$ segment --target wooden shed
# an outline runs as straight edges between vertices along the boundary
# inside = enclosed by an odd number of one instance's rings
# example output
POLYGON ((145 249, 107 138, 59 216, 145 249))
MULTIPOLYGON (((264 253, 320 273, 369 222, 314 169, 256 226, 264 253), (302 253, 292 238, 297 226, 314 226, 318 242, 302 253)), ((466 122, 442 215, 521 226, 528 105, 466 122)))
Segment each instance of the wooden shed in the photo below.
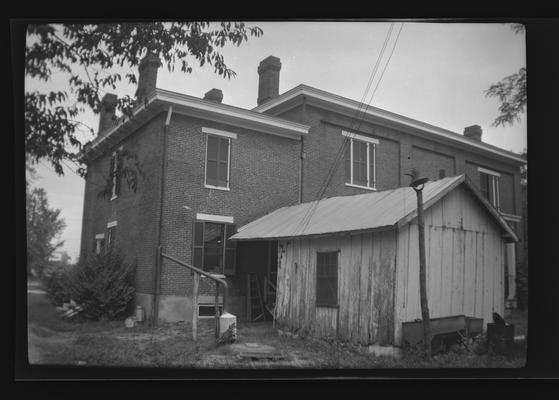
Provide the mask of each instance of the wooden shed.
MULTIPOLYGON (((279 209, 242 227, 232 238, 239 240, 278 240, 277 296, 275 310, 277 323, 290 329, 319 337, 333 337, 363 344, 400 345, 402 341, 402 323, 421 318, 419 295, 419 269, 416 195, 411 187, 351 196, 334 197, 279 209)), ((491 321, 492 312, 504 313, 504 281, 505 243, 518 240, 514 232, 500 215, 464 175, 426 183, 424 187, 425 231, 428 300, 431 318, 462 314, 491 321)))

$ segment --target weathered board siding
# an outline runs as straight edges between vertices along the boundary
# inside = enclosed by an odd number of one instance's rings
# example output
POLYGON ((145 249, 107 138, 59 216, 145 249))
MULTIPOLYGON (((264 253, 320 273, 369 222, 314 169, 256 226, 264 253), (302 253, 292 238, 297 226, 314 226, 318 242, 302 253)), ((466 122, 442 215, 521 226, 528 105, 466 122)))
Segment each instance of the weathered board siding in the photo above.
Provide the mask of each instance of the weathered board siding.
POLYGON ((337 337, 341 339, 365 344, 370 343, 390 344, 394 340, 394 302, 396 247, 396 232, 392 230, 384 232, 349 235, 336 235, 324 238, 301 238, 288 241, 279 241, 278 288, 276 310, 277 323, 293 330, 312 334, 319 337, 337 337), (338 251, 338 307, 316 307, 316 253, 325 251, 338 251))
MULTIPOLYGON (((483 318, 485 324, 491 321, 493 311, 504 314, 504 242, 499 228, 471 195, 462 187, 458 187, 425 212, 425 238, 427 269, 427 284, 429 311, 432 318, 461 314, 483 318)), ((395 344, 401 344, 401 323, 421 318, 419 295, 419 276, 418 233, 416 221, 398 230, 396 281, 395 327, 395 344)))

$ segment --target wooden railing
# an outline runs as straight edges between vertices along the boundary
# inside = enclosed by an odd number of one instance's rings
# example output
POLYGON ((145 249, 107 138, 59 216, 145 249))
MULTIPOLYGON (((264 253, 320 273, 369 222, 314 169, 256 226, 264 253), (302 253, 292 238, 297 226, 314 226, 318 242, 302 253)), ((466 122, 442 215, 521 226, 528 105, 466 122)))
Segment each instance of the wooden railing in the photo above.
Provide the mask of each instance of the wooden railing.
POLYGON ((164 253, 160 246, 158 249, 160 258, 165 258, 178 264, 194 272, 193 304, 192 329, 193 339, 197 341, 198 297, 199 278, 203 276, 212 280, 216 283, 215 292, 215 333, 216 339, 219 338, 219 304, 218 300, 219 290, 219 285, 223 285, 223 313, 225 313, 226 309, 228 293, 228 286, 226 280, 216 277, 216 276, 175 258, 164 253))

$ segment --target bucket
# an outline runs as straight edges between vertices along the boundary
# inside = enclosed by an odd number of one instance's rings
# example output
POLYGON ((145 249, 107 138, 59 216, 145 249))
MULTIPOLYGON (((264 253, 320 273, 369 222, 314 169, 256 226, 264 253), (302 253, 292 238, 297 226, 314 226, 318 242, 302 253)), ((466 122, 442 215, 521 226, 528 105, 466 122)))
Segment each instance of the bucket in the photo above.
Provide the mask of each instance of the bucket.
POLYGON ((236 316, 233 315, 228 313, 225 313, 220 316, 219 321, 219 335, 222 336, 232 324, 235 324, 235 327, 233 331, 233 337, 236 338, 236 316))
POLYGON ((137 306, 135 311, 136 321, 139 323, 143 323, 145 319, 145 311, 143 307, 143 306, 138 305, 140 306, 137 306))

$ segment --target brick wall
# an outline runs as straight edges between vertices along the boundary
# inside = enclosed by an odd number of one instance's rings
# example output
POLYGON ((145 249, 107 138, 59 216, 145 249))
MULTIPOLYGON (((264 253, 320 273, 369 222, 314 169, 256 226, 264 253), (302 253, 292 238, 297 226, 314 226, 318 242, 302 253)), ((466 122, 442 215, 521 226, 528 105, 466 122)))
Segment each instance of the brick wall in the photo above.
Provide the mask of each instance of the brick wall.
POLYGON ((115 246, 123 251, 127 261, 136 263, 137 267, 136 273, 137 291, 141 293, 152 293, 153 268, 155 261, 155 250, 157 243, 156 230, 157 232, 161 156, 160 151, 160 141, 164 117, 160 115, 143 126, 134 134, 125 139, 89 165, 85 188, 84 205, 84 216, 81 243, 81 251, 89 256, 95 251, 95 234, 104 233, 107 238, 107 222, 117 221, 115 246), (108 177, 112 152, 121 146, 137 156, 145 175, 140 179, 135 193, 129 189, 125 179, 121 181, 120 194, 116 199, 99 198, 98 194, 103 188, 108 177))
MULTIPOLYGON (((501 211, 509 214, 522 215, 519 167, 514 163, 461 148, 438 142, 426 134, 422 137, 401 129, 368 122, 358 121, 352 117, 304 104, 293 107, 286 111, 267 111, 267 113, 296 122, 306 123, 312 126, 309 134, 304 141, 305 158, 303 164, 303 202, 315 199, 343 139, 340 131, 349 130, 378 139, 379 143, 376 150, 377 190, 384 190, 408 185, 411 179, 404 174, 410 172, 412 168, 417 168, 421 174, 433 179, 439 179, 439 169, 444 169, 447 177, 464 173, 479 187, 480 181, 478 166, 494 170, 501 174, 500 189, 501 211)), ((326 192, 325 197, 366 193, 365 189, 352 188, 345 186, 344 160, 342 159, 326 192)), ((516 227, 522 241, 522 221, 516 227)))
MULTIPOLYGON (((163 249, 172 256, 190 263, 192 262, 192 239, 193 223, 197 213, 213 214, 234 217, 235 224, 239 227, 280 207, 296 204, 298 200, 298 158, 300 141, 247 130, 176 114, 172 116, 168 139, 164 207, 164 221, 162 235, 163 249), (206 134, 202 134, 202 127, 218 129, 238 134, 237 138, 231 140, 230 191, 205 188, 206 134), (186 210, 183 206, 191 208, 186 210)), ((164 260, 161 278, 161 295, 173 295, 190 296, 192 292, 192 274, 180 266, 164 260)), ((240 275, 228 279, 231 286, 230 295, 243 295, 246 283, 240 275)), ((200 295, 212 295, 215 283, 202 279, 200 285, 200 295)))

